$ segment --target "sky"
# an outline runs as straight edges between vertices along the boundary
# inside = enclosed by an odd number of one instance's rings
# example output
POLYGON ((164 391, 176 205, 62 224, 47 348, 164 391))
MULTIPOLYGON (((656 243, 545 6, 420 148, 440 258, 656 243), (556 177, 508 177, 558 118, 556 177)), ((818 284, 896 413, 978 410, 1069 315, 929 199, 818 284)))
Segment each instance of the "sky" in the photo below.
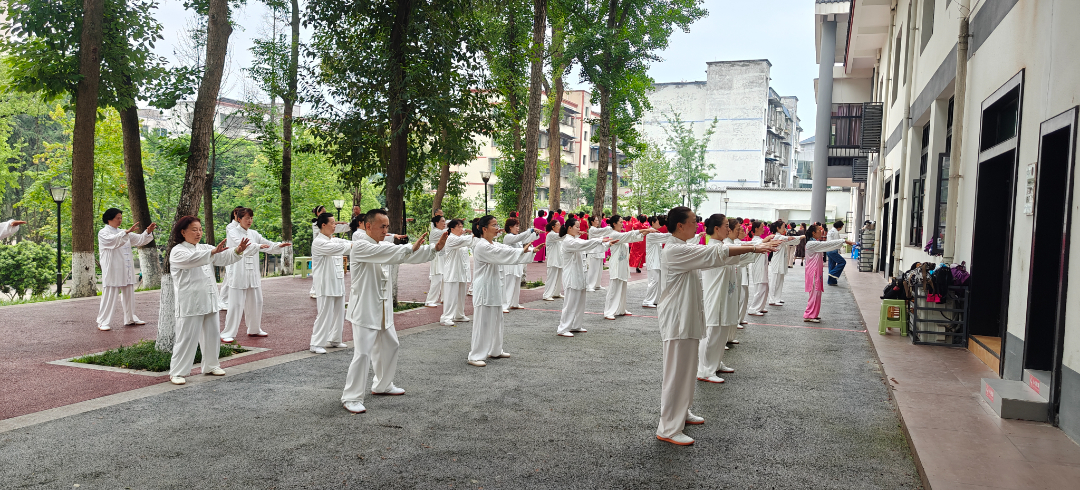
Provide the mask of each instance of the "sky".
MULTIPOLYGON (((690 26, 689 34, 676 30, 671 36, 668 49, 659 54, 663 61, 651 65, 650 74, 656 82, 672 82, 705 80, 706 62, 725 60, 767 59, 771 62, 772 87, 782 96, 795 95, 799 100, 798 110, 804 139, 814 134, 815 106, 813 81, 817 74, 817 66, 815 62, 813 0, 705 0, 704 6, 710 14, 690 26)), ((230 39, 232 73, 227 87, 223 87, 223 97, 244 98, 241 68, 250 65, 252 40, 261 36, 267 10, 257 0, 249 0, 247 5, 233 15, 238 24, 230 39)), ((158 17, 164 28, 164 41, 158 44, 157 53, 172 60, 174 48, 185 34, 186 23, 194 16, 183 8, 183 0, 161 0, 158 17)), ((579 82, 571 88, 588 88, 579 82)))

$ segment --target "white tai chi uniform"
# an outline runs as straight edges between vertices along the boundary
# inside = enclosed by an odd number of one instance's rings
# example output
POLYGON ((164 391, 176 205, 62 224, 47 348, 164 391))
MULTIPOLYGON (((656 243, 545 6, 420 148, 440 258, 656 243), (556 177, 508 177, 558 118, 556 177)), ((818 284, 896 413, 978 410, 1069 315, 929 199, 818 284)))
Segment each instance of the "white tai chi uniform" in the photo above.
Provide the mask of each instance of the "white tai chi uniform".
POLYGON ((727 246, 699 246, 699 237, 695 235, 687 242, 673 238, 666 245, 663 252, 664 269, 663 286, 658 307, 659 326, 663 345, 663 366, 660 420, 656 434, 661 437, 672 438, 683 431, 686 419, 691 416, 689 409, 694 396, 696 373, 698 366, 699 341, 705 334, 706 328, 700 270, 737 263, 738 258, 729 256, 727 246))
POLYGON ((622 316, 629 313, 626 306, 627 288, 627 283, 630 277, 629 254, 629 243, 641 241, 644 236, 639 229, 623 232, 617 232, 613 231, 607 235, 613 242, 618 241, 610 246, 611 254, 608 262, 609 266, 609 283, 605 301, 604 317, 611 320, 616 316, 622 316))
MULTIPOLYGON (((226 267, 219 285, 219 296, 220 309, 224 310, 228 310, 228 304, 229 294, 228 290, 229 286, 229 274, 231 267, 226 267)), ((238 221, 234 220, 227 225, 226 230, 226 235, 227 245, 234 248, 237 242, 230 241, 236 234, 237 230, 242 229, 238 221)))
MULTIPOLYGON (((503 286, 504 290, 502 309, 505 313, 511 308, 523 308, 520 304, 521 278, 524 274, 525 266, 524 262, 518 264, 502 266, 504 278, 503 286)), ((536 240, 538 236, 533 228, 515 235, 507 233, 504 237, 502 244, 517 248, 524 248, 524 246, 536 240)))
POLYGON ((153 233, 136 234, 107 225, 99 231, 98 238, 99 257, 101 266, 103 290, 97 318, 98 327, 109 326, 116 303, 116 298, 120 298, 124 316, 124 325, 140 321, 133 311, 133 294, 136 281, 132 251, 132 247, 137 247, 147 244, 154 239, 153 233))
MULTIPOLYGON (((706 334, 699 345, 699 363, 697 377, 702 378, 713 376, 722 367, 726 343, 733 340, 740 314, 740 287, 737 269, 739 263, 749 263, 753 258, 753 254, 745 254, 737 258, 737 263, 701 271, 704 288, 704 307, 706 327, 706 334)), ((735 245, 732 239, 724 239, 721 243, 709 236, 706 246, 717 247, 729 247, 735 245)))
POLYGON ((421 246, 414 252, 411 244, 396 245, 377 242, 365 233, 358 231, 355 235, 350 257, 351 265, 351 287, 348 319, 352 325, 354 345, 354 354, 350 364, 341 402, 357 401, 362 402, 364 398, 369 366, 373 368, 374 374, 371 391, 377 393, 389 392, 394 389, 393 380, 396 372, 398 348, 399 344, 394 324, 393 299, 393 283, 390 272, 390 265, 426 262, 435 259, 435 246, 430 244, 421 246))
POLYGON ((229 249, 216 254, 211 254, 215 247, 207 244, 194 245, 185 241, 175 245, 170 254, 170 268, 175 294, 174 314, 176 318, 174 347, 171 358, 169 375, 173 377, 188 376, 192 368, 197 347, 201 347, 202 357, 202 372, 206 374, 219 367, 218 357, 219 349, 219 324, 218 291, 213 272, 212 266, 226 266, 240 260, 241 256, 235 253, 235 249, 229 249))
POLYGON ((471 348, 467 359, 473 361, 482 361, 491 356, 500 356, 503 352, 503 319, 502 308, 505 303, 502 267, 531 262, 535 256, 533 252, 525 253, 523 248, 511 246, 502 243, 490 242, 484 239, 477 239, 474 244, 475 270, 473 292, 474 315, 471 348))
POLYGON ((779 305, 783 304, 782 296, 787 267, 789 260, 789 256, 793 255, 794 249, 798 244, 801 237, 795 236, 783 236, 784 241, 775 253, 774 251, 769 264, 769 282, 768 305, 779 305))
POLYGON ((464 322, 470 320, 464 313, 468 275, 468 247, 473 244, 476 239, 471 234, 458 236, 452 234, 447 239, 443 249, 443 281, 444 294, 443 313, 440 318, 440 323, 445 326, 453 326, 454 322, 464 322))
MULTIPOLYGON (((429 262, 429 279, 430 283, 425 302, 425 306, 430 307, 437 307, 442 297, 443 284, 444 278, 444 257, 445 251, 436 252, 435 258, 429 262)), ((439 229, 432 225, 429 228, 428 240, 429 244, 437 243, 441 238, 442 234, 447 232, 447 229, 439 229)))
POLYGON ((15 220, 14 219, 4 222, 0 222, 0 240, 6 239, 10 236, 16 234, 19 228, 19 225, 13 225, 15 220))
MULTIPOLYGON (((335 226, 334 234, 343 233, 349 233, 351 230, 349 223, 337 223, 335 226)), ((312 258, 312 269, 309 275, 312 277, 312 285, 309 293, 313 298, 316 297, 316 293, 315 284, 316 280, 315 275, 314 262, 312 258)), ((321 234, 321 233, 315 221, 312 221, 312 236, 314 242, 314 238, 321 234)), ((312 251, 312 255, 314 255, 314 251, 312 251)))
POLYGON ((581 330, 586 300, 587 279, 582 265, 582 255, 604 250, 607 245, 603 243, 601 238, 591 238, 586 240, 567 234, 563 239, 561 250, 563 255, 561 259, 564 266, 562 274, 565 282, 565 298, 559 326, 557 330, 557 334, 581 330))
MULTIPOLYGON (((768 278, 769 262, 767 254, 757 254, 754 262, 749 265, 749 282, 750 286, 749 291, 748 314, 753 315, 757 315, 767 310, 767 304, 769 285, 768 278)), ((747 244, 752 245, 760 244, 763 241, 761 237, 755 237, 747 244)))
MULTIPOLYGON (((605 289, 601 285, 604 258, 606 251, 606 244, 605 247, 595 252, 589 252, 585 254, 585 259, 587 263, 587 274, 586 291, 592 291, 605 289)), ((602 227, 598 228, 590 227, 588 231, 588 235, 589 239, 605 237, 615 231, 608 227, 602 227)))
POLYGON ((237 226, 238 230, 227 239, 227 245, 231 248, 237 247, 242 239, 247 238, 250 243, 244 253, 241 261, 226 268, 226 281, 229 297, 224 329, 221 333, 221 338, 235 338, 238 333, 241 316, 245 319, 248 335, 262 334, 261 321, 263 305, 263 295, 261 289, 261 274, 259 268, 259 253, 281 254, 284 249, 280 243, 268 240, 256 231, 251 229, 246 230, 241 226, 237 226), (267 245, 270 247, 262 250, 260 245, 267 245))
POLYGON ((344 295, 344 273, 343 256, 351 250, 353 242, 335 237, 331 237, 318 233, 314 238, 311 245, 313 281, 317 302, 317 313, 310 342, 311 347, 323 347, 331 343, 341 343, 345 312, 344 295))
POLYGON ((655 307, 659 299, 661 276, 661 260, 663 245, 671 237, 671 233, 663 233, 655 232, 645 236, 646 246, 646 271, 648 282, 648 287, 642 306, 647 307, 655 307))
POLYGON ((558 236, 558 232, 547 232, 545 240, 545 248, 547 260, 547 275, 543 297, 544 300, 551 300, 564 297, 563 292, 563 260, 561 246, 563 238, 558 236))

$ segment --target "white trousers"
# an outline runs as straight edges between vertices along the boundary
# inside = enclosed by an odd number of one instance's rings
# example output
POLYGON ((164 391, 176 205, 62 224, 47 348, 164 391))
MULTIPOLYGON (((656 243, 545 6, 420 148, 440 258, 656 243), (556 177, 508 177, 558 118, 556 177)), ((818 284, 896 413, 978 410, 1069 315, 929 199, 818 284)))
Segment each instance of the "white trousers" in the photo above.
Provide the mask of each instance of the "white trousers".
POLYGON ((504 290, 504 300, 502 306, 503 310, 507 310, 511 307, 520 307, 521 277, 511 274, 505 275, 503 284, 504 290))
POLYGON ((626 306, 627 288, 627 282, 620 279, 610 279, 608 289, 606 294, 604 316, 607 317, 620 316, 629 313, 626 306))
POLYGON ((586 302, 586 291, 578 289, 567 289, 559 326, 557 330, 558 335, 570 331, 582 329, 583 318, 586 302))
POLYGON ((129 324, 139 320, 133 311, 133 300, 134 284, 120 287, 103 287, 103 290, 99 306, 99 313, 97 319, 97 326, 109 326, 114 311, 118 296, 122 307, 124 318, 124 325, 129 324))
POLYGON ((563 296, 562 272, 562 268, 547 266, 547 275, 543 297, 545 299, 551 299, 557 296, 563 296))
POLYGON ((769 272, 769 281, 768 304, 777 303, 782 301, 782 295, 784 283, 787 274, 779 273, 773 273, 769 272))
POLYGON ((464 307, 466 299, 466 284, 463 282, 443 282, 444 294, 443 313, 440 318, 441 323, 448 324, 457 321, 465 320, 464 307))
POLYGON ((657 432, 658 436, 670 438, 683 431, 693 398, 696 385, 696 373, 698 366, 699 339, 676 339, 663 342, 663 365, 660 420, 657 432))
POLYGON ((599 289, 601 286, 601 281, 603 266, 603 258, 602 255, 597 257, 586 257, 587 265, 586 290, 592 290, 599 289))
POLYGON ((218 312, 202 315, 182 317, 176 318, 174 347, 171 358, 169 375, 173 377, 189 375, 194 363, 194 359, 197 347, 201 347, 202 358, 201 362, 203 374, 207 373, 220 366, 218 360, 220 341, 218 335, 220 318, 218 312))
POLYGON ((749 285, 740 285, 740 323, 745 322, 748 309, 749 295, 749 285))
POLYGON ((345 309, 344 296, 317 296, 317 314, 313 328, 310 345, 315 346, 325 346, 331 342, 341 342, 342 338, 345 309))
POLYGON ((425 306, 437 306, 441 299, 443 286, 443 274, 435 274, 429 276, 430 280, 429 288, 425 302, 425 306))
POLYGON ((377 330, 352 325, 354 344, 354 354, 350 363, 341 402, 357 401, 363 402, 366 393, 367 379, 370 367, 374 372, 371 388, 371 392, 384 392, 392 389, 392 383, 396 372, 399 342, 394 327, 377 330))
POLYGON ((643 306, 655 306, 660 297, 660 283, 661 271, 658 269, 651 269, 647 268, 646 271, 648 283, 648 287, 645 298, 643 302, 643 306))
POLYGON ((497 356, 503 354, 503 315, 499 306, 484 306, 474 305, 473 327, 471 341, 471 350, 468 356, 469 360, 479 361, 484 360, 489 356, 497 356))
POLYGON ((223 310, 227 310, 229 297, 228 296, 228 277, 227 272, 222 272, 222 279, 220 284, 218 293, 219 303, 219 308, 223 310))
POLYGON ((263 307, 263 295, 260 287, 245 289, 227 288, 229 308, 226 313, 224 330, 220 333, 221 338, 234 338, 238 335, 241 316, 245 319, 248 334, 257 334, 261 332, 261 318, 263 307))
POLYGON ((751 283, 749 287, 749 292, 748 313, 758 313, 763 310, 767 310, 767 303, 769 288, 767 283, 751 283))
POLYGON ((736 329, 735 325, 729 326, 708 326, 706 330, 706 336, 699 342, 699 360, 697 372, 697 377, 702 378, 715 375, 720 366, 722 365, 727 341, 731 340, 733 333, 736 329))

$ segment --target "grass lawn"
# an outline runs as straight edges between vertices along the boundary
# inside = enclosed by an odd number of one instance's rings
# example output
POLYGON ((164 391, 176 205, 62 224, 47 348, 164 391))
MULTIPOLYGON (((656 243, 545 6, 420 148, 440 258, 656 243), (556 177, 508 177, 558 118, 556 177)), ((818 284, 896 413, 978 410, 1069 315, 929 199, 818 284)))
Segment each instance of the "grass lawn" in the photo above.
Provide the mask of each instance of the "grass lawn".
MULTIPOLYGON (((103 353, 79 357, 71 360, 74 362, 157 372, 165 372, 170 368, 171 352, 158 351, 155 347, 155 340, 141 340, 130 346, 121 346, 103 353)), ((219 358, 225 358, 248 350, 235 343, 227 344, 222 343, 219 348, 219 358)), ((197 363, 201 362, 201 350, 197 350, 194 362, 197 363)))

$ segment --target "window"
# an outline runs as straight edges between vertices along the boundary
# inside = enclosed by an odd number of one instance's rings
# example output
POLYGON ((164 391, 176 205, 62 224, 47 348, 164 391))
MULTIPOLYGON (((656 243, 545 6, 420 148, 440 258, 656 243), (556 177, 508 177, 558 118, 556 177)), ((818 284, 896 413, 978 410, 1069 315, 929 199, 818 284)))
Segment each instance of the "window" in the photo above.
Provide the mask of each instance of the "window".
POLYGON ((925 184, 929 153, 930 124, 923 126, 920 165, 920 173, 918 178, 913 180, 912 188, 911 217, 909 245, 916 246, 921 248, 923 245, 923 227, 925 184))
POLYGON ((924 0, 922 6, 921 44, 920 53, 924 50, 933 33, 934 26, 935 4, 935 0, 924 0))
POLYGON ((1016 136, 1019 116, 1019 106, 1020 88, 1016 87, 1004 95, 998 100, 984 110, 981 137, 980 151, 985 151, 1016 136))
POLYGON ((861 146, 862 123, 862 114, 863 106, 860 102, 859 104, 834 104, 832 112, 832 132, 829 144, 830 147, 848 147, 857 148, 861 146))
POLYGON ((898 90, 900 83, 900 62, 901 54, 902 26, 901 26, 894 43, 893 63, 891 80, 892 78, 892 102, 895 103, 898 95, 898 90))
POLYGON ((490 169, 489 169, 493 174, 495 173, 497 164, 498 164, 499 160, 498 158, 489 158, 490 164, 490 169))
POLYGON ((539 133, 538 146, 539 149, 545 149, 548 147, 549 139, 547 133, 539 133))
POLYGON ((951 144, 953 129, 953 118, 954 100, 950 98, 948 111, 945 146, 945 152, 938 156, 937 172, 938 176, 938 190, 935 211, 934 229, 935 234, 932 255, 940 255, 944 253, 944 240, 946 228, 947 204, 949 183, 951 144))

